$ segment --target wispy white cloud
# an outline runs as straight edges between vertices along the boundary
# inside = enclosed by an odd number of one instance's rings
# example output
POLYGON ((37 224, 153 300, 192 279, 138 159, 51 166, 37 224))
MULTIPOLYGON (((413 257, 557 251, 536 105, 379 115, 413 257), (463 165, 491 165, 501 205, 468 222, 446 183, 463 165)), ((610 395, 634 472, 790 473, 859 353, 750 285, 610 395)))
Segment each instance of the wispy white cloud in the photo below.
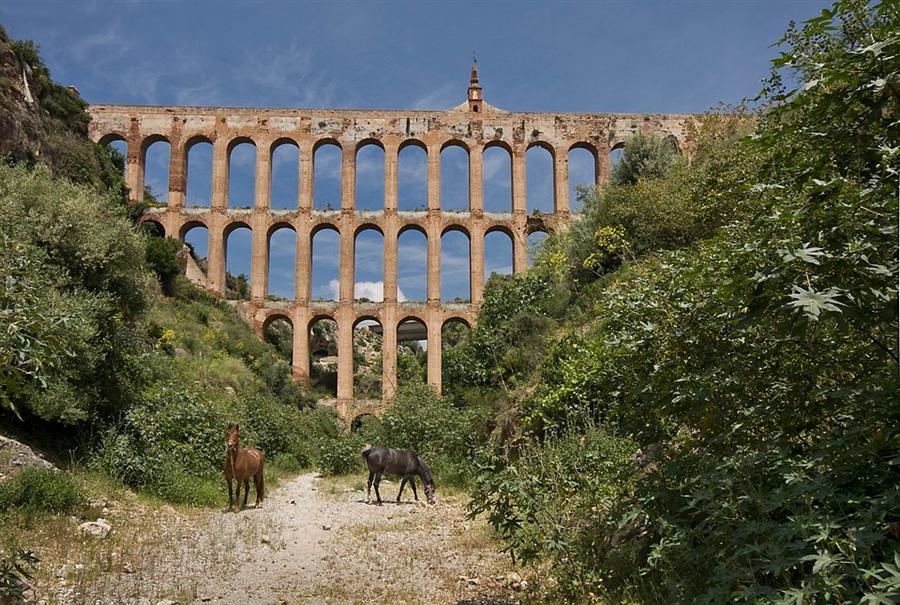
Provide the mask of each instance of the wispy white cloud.
POLYGON ((412 109, 417 110, 445 110, 459 105, 460 99, 459 82, 446 82, 438 88, 427 93, 413 100, 411 104, 412 109))

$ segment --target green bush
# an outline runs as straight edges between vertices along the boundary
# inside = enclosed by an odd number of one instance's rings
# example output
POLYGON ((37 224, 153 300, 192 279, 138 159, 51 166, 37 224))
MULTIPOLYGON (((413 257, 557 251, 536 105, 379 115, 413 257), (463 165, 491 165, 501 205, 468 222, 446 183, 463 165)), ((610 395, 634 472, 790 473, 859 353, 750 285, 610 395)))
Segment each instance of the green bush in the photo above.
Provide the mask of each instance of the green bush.
POLYGON ((636 448, 632 442, 595 425, 583 431, 569 431, 558 437, 549 437, 543 442, 526 440, 516 446, 514 461, 489 449, 479 454, 469 511, 471 517, 484 513, 514 559, 526 564, 547 561, 567 602, 583 601, 587 593, 601 594, 615 571, 627 568, 633 561, 632 547, 618 545, 613 538, 622 525, 627 526, 630 484, 636 471, 632 461, 636 448))
POLYGON ((361 454, 364 444, 358 435, 350 434, 331 439, 323 444, 318 459, 319 472, 324 476, 335 476, 366 472, 361 454))
POLYGON ((86 505, 87 499, 80 486, 70 475, 54 469, 36 465, 26 465, 17 473, 0 483, 0 509, 20 508, 33 512, 45 511, 55 513, 67 513, 86 505))

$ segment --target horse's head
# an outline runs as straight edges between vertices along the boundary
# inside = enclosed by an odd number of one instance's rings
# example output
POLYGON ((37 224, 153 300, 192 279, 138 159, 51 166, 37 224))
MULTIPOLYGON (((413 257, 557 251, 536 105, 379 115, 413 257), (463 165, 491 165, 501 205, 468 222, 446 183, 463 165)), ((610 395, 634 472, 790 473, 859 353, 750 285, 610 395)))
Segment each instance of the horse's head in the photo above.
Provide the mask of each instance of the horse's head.
POLYGON ((428 503, 433 505, 435 502, 435 485, 431 474, 430 469, 423 459, 417 454, 415 456, 418 463, 420 477, 424 486, 428 503))
POLYGON ((226 437, 226 445, 228 453, 236 451, 239 445, 239 425, 235 424, 230 424, 227 430, 226 437))

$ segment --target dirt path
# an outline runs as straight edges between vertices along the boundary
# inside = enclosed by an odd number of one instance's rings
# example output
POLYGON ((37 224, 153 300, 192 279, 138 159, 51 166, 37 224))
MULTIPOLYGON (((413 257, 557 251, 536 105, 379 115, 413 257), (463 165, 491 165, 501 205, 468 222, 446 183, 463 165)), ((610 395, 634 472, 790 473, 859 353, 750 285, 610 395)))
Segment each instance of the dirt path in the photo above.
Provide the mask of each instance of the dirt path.
POLYGON ((204 578, 194 578, 193 600, 180 603, 250 603, 257 605, 360 603, 510 604, 518 602, 522 585, 507 556, 498 553, 483 524, 467 521, 463 507, 464 497, 441 495, 435 507, 414 504, 408 486, 402 504, 395 504, 398 483, 382 481, 381 494, 390 501, 381 506, 365 504, 365 492, 360 490, 360 479, 323 480, 306 473, 270 492, 262 509, 249 509, 236 513, 210 513, 210 531, 223 525, 239 528, 225 562, 227 573, 203 573, 204 578))

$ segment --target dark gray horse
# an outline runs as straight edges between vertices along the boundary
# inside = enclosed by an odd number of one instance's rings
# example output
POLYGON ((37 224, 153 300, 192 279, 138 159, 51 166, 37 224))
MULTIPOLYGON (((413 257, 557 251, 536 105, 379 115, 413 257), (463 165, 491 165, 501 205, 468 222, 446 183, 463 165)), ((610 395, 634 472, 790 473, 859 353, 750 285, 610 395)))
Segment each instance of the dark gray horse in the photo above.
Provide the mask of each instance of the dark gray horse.
POLYGON ((381 446, 364 448, 361 454, 366 461, 369 469, 367 499, 369 503, 373 479, 378 504, 382 503, 379 491, 379 485, 384 472, 402 477, 399 493, 397 497, 398 504, 407 480, 411 484, 416 502, 418 499, 416 489, 415 476, 420 476, 429 504, 435 504, 435 485, 429 468, 425 462, 416 452, 409 450, 397 450, 381 446))

